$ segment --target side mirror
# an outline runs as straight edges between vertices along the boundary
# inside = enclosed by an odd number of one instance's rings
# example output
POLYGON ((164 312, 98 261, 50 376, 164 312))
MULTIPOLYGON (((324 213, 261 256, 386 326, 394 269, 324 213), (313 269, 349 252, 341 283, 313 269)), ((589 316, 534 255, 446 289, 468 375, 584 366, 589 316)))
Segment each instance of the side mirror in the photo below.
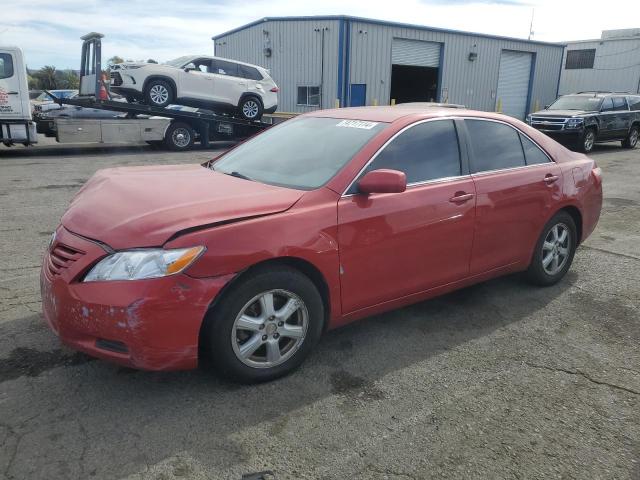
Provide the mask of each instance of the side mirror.
POLYGON ((359 192, 364 194, 381 193, 400 193, 406 191, 406 174, 400 171, 387 169, 380 169, 371 171, 364 175, 364 177, 357 182, 359 192))
POLYGON ((187 72, 191 71, 196 70, 196 68, 195 64, 191 63, 188 64, 184 66, 184 71, 187 72))

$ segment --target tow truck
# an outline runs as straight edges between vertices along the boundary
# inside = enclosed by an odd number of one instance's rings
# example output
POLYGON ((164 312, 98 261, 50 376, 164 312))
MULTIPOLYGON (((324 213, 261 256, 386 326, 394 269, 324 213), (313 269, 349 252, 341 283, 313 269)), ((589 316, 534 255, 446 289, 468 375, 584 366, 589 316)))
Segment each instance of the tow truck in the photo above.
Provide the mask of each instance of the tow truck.
MULTIPOLYGON (((60 98, 45 90, 57 104, 121 112, 126 115, 107 119, 55 118, 56 140, 60 143, 129 143, 146 142, 152 144, 162 144, 171 150, 184 151, 191 149, 197 141, 204 148, 208 148, 211 141, 230 140, 239 140, 253 135, 273 125, 283 118, 276 116, 266 116, 260 121, 250 121, 203 109, 176 106, 156 107, 140 104, 117 101, 108 93, 108 86, 102 75, 102 33, 92 32, 83 36, 81 60, 79 95, 73 98, 60 98)), ((0 100, 0 142, 7 146, 17 144, 32 145, 37 142, 36 129, 30 112, 25 63, 20 48, 0 48, 0 100), (9 104, 14 94, 18 98, 9 104), (2 103, 6 104, 18 106, 8 108, 2 103), (3 79, 9 72, 13 75, 3 79), (4 87, 8 83, 10 92, 4 87)))

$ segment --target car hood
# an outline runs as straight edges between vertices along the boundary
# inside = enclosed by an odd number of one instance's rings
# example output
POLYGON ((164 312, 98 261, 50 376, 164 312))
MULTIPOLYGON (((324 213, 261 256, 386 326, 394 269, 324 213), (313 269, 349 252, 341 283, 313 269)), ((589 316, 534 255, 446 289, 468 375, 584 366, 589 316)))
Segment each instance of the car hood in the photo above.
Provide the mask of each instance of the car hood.
POLYGON ((114 249, 160 246, 180 231, 282 212, 289 208, 301 198, 303 191, 267 185, 234 177, 210 170, 196 164, 166 166, 113 168, 99 171, 80 189, 62 218, 63 226, 76 234, 105 243, 114 249))
POLYGON ((569 110, 543 110, 531 114, 537 116, 560 117, 570 117, 579 116, 591 113, 598 113, 593 111, 569 110))

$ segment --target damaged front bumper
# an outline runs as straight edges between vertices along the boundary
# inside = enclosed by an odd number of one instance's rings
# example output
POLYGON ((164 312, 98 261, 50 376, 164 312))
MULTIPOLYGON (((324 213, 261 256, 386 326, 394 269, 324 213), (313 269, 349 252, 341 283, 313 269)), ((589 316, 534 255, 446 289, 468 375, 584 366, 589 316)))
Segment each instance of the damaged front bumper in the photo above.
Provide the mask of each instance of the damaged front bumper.
POLYGON ((200 328, 211 302, 234 275, 203 279, 196 279, 184 274, 146 280, 93 282, 83 283, 82 278, 91 267, 108 253, 101 245, 76 235, 60 227, 44 258, 40 279, 44 319, 64 344, 93 356, 134 368, 149 370, 178 370, 195 368, 198 363, 198 344, 200 328))

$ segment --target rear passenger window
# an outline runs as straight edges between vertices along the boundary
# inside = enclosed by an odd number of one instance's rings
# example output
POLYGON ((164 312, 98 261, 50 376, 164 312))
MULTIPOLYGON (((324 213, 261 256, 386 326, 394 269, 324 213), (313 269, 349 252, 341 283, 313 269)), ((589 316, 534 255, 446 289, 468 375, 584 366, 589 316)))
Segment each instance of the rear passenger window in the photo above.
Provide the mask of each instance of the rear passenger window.
POLYGON ((238 65, 240 74, 239 76, 243 78, 254 80, 262 80, 263 78, 259 71, 256 68, 244 65, 238 65))
POLYGON ((627 98, 630 110, 640 110, 640 96, 632 96, 627 98))
POLYGON ((212 73, 216 74, 232 76, 239 76, 238 67, 239 65, 235 63, 216 59, 212 61, 213 65, 213 69, 212 73))
POLYGON ((5 53, 0 53, 0 79, 3 79, 12 77, 14 72, 13 67, 12 55, 5 53))
POLYGON ((460 157, 457 135, 453 120, 439 120, 421 123, 406 130, 389 143, 378 155, 366 170, 389 169, 399 170, 406 174, 408 184, 443 178, 458 176, 461 174, 460 157))
POLYGON ((520 141, 519 134, 515 129, 502 123, 480 120, 465 120, 472 146, 473 154, 473 172, 480 172, 525 166, 525 161, 522 145, 520 141))
POLYGON ((626 101, 624 97, 613 97, 613 107, 614 111, 626 111, 627 109, 626 101))
POLYGON ((541 164, 548 163, 550 160, 546 154, 535 144, 525 136, 521 134, 520 136, 525 156, 526 164, 529 165, 541 164))

